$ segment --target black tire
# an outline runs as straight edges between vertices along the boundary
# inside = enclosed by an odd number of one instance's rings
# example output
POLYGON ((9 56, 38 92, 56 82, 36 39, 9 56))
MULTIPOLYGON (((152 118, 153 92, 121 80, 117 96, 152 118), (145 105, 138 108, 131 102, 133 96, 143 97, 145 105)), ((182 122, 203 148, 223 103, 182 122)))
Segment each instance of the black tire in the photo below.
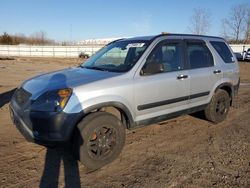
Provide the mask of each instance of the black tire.
POLYGON ((229 111, 230 105, 230 99, 229 95, 225 90, 219 89, 214 94, 208 106, 206 107, 205 112, 205 117, 210 121, 216 124, 221 122, 226 118, 229 111))
POLYGON ((125 128, 119 119, 112 115, 106 112, 97 112, 88 115, 77 125, 77 129, 74 136, 73 141, 73 146, 72 146, 74 154, 77 156, 81 163, 85 165, 89 170, 95 170, 102 167, 107 164, 111 162, 118 157, 121 152, 125 142, 125 128))

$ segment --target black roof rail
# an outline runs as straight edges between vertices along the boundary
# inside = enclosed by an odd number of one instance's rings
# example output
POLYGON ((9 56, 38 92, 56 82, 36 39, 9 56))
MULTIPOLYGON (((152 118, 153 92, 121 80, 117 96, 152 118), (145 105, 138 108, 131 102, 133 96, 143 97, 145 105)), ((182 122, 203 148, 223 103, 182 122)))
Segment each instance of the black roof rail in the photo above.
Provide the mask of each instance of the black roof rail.
MULTIPOLYGON (((179 34, 171 33, 161 32, 163 33, 153 36, 152 37, 149 41, 152 42, 157 38, 159 37, 166 36, 175 36, 186 37, 184 36, 191 37, 202 37, 209 38, 220 39, 225 41, 225 39, 221 37, 213 36, 202 35, 190 34, 179 34)), ((121 38, 116 40, 115 40, 107 44, 106 45, 106 46, 118 41, 124 40, 125 39, 125 40, 128 38, 121 38)), ((135 38, 137 38, 136 36, 135 38)))
POLYGON ((215 36, 202 35, 192 34, 182 34, 168 33, 164 32, 161 34, 157 35, 150 40, 153 40, 159 37, 166 36, 183 36, 196 37, 200 37, 211 38, 220 39, 224 40, 224 38, 215 36))

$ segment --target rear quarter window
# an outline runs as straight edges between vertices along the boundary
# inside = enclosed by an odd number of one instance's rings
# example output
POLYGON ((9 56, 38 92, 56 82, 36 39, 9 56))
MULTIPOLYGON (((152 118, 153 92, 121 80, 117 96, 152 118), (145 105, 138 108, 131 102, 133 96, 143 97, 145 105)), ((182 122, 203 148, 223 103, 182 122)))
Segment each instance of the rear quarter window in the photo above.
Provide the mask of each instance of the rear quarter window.
POLYGON ((210 41, 211 44, 223 60, 226 63, 233 63, 235 62, 234 59, 233 55, 226 44, 224 42, 216 41, 210 41))

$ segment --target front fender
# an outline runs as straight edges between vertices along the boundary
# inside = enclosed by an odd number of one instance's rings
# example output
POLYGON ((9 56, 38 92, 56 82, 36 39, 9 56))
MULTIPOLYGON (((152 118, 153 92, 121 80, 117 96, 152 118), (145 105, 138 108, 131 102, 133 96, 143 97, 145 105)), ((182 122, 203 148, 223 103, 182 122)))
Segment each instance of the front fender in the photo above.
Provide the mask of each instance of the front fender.
POLYGON ((96 109, 99 109, 105 107, 109 107, 111 106, 121 110, 125 113, 129 121, 129 124, 132 125, 134 124, 134 115, 133 110, 131 106, 127 100, 121 97, 117 96, 110 95, 108 96, 103 96, 92 98, 88 100, 84 101, 80 101, 77 97, 76 95, 72 95, 70 100, 66 106, 64 110, 64 112, 69 113, 82 113, 83 116, 96 109))

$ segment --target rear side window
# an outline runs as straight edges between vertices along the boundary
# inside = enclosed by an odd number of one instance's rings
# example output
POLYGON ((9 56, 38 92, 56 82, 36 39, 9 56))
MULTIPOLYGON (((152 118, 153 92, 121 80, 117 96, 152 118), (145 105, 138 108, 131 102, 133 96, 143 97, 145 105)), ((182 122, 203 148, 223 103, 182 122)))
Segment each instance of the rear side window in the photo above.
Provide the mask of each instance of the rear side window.
POLYGON ((234 61, 233 55, 232 54, 227 45, 223 42, 216 41, 212 41, 210 42, 220 56, 226 64, 227 63, 233 63, 234 61))
POLYGON ((214 65, 213 60, 212 54, 211 53, 207 47, 206 47, 205 43, 201 42, 197 42, 193 43, 192 42, 188 42, 187 45, 187 53, 189 61, 190 67, 192 69, 199 68, 210 67, 214 65))

